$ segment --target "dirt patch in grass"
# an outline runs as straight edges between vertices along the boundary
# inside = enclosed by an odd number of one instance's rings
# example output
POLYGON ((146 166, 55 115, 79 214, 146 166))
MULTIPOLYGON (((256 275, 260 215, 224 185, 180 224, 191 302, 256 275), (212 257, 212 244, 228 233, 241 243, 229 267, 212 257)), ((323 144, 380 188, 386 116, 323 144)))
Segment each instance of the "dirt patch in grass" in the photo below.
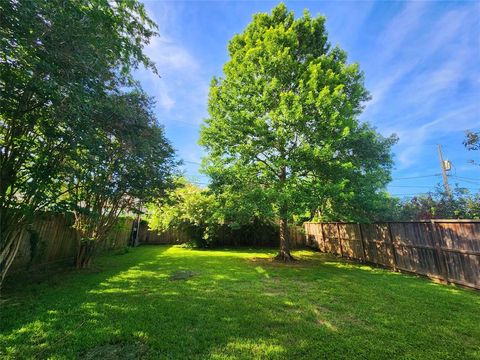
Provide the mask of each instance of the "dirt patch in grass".
POLYGON ((91 360, 95 359, 110 360, 127 360, 140 359, 147 353, 148 349, 148 345, 138 342, 128 342, 120 341, 122 342, 110 343, 101 345, 91 348, 80 354, 79 358, 83 360, 91 360))
POLYGON ((186 280, 198 274, 194 272, 189 270, 180 270, 173 272, 170 276, 170 280, 173 281, 186 280))

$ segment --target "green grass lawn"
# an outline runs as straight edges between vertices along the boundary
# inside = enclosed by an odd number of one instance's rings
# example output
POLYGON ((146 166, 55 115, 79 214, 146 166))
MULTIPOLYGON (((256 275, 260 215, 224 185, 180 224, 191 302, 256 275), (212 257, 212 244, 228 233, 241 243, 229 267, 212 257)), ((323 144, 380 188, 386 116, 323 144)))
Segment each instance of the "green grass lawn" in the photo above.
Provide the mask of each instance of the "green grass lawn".
POLYGON ((480 296, 478 292, 437 284, 425 279, 341 261, 322 254, 305 251, 295 253, 302 260, 292 265, 277 264, 267 260, 274 252, 270 250, 227 250, 205 251, 166 246, 144 246, 123 254, 105 256, 97 259, 94 269, 86 271, 72 271, 52 276, 48 280, 24 286, 11 279, 2 296, 0 320, 0 358, 97 359, 253 359, 321 359, 326 358, 365 359, 480 359, 480 296))

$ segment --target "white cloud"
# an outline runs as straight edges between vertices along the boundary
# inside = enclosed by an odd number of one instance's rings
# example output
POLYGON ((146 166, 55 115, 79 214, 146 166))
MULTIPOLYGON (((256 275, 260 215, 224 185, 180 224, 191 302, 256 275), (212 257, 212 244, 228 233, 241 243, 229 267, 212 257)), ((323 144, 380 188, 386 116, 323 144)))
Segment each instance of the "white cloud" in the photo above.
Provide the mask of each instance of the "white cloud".
POLYGON ((382 39, 384 51, 375 60, 378 67, 383 69, 382 73, 390 72, 390 76, 379 78, 374 83, 372 92, 372 100, 367 105, 367 111, 371 112, 381 107, 382 101, 391 91, 394 86, 403 80, 420 66, 427 63, 432 64, 430 68, 434 68, 434 61, 432 57, 440 50, 450 53, 452 63, 449 64, 449 69, 441 69, 437 76, 437 83, 432 82, 431 94, 437 85, 441 91, 443 84, 448 84, 453 75, 457 75, 462 70, 460 63, 472 56, 471 51, 465 52, 457 48, 465 48, 465 44, 458 45, 459 40, 453 41, 460 37, 462 26, 469 15, 469 10, 458 10, 450 11, 432 25, 432 30, 423 37, 417 37, 417 28, 420 24, 425 10, 425 2, 413 2, 407 4, 405 8, 389 25, 382 39), (450 75, 442 79, 441 75, 450 75))
POLYGON ((156 64, 160 72, 165 71, 182 71, 195 72, 200 68, 199 64, 188 50, 164 35, 164 36, 154 38, 145 50, 147 54, 156 64))
POLYGON ((381 46, 385 49, 383 54, 381 56, 381 62, 385 63, 393 58, 403 49, 408 38, 420 24, 422 20, 424 12, 426 9, 426 2, 416 1, 406 3, 406 4, 402 11, 391 21, 383 34, 380 38, 381 46))
POLYGON ((471 7, 464 7, 453 9, 437 19, 427 17, 427 3, 414 2, 406 5, 403 11, 391 21, 381 39, 384 50, 371 59, 377 68, 381 69, 373 79, 372 98, 362 118, 376 118, 383 133, 395 132, 401 138, 396 148, 399 169, 405 169, 421 161, 422 155, 435 139, 444 137, 453 132, 463 132, 466 128, 480 127, 480 104, 471 103, 475 95, 462 89, 463 96, 458 98, 458 87, 467 85, 479 94, 478 79, 480 68, 477 62, 479 47, 471 31, 475 26, 475 19, 471 17, 471 7), (420 26, 430 28, 426 33, 421 31, 420 26))
MULTIPOLYGON (((151 40, 150 44, 146 45, 145 52, 151 59, 156 64, 160 77, 143 70, 138 71, 137 76, 148 90, 155 96, 160 111, 170 113, 180 105, 182 98, 188 97, 194 93, 203 91, 200 71, 201 67, 199 62, 187 47, 183 46, 180 37, 180 28, 178 22, 178 14, 182 9, 182 5, 175 3, 146 1, 145 6, 149 16, 157 23, 159 35, 151 40), (191 87, 187 88, 185 85, 187 81, 191 87)), ((161 120, 165 121, 165 117, 160 115, 161 120)))
POLYGON ((476 104, 453 110, 434 120, 432 120, 418 127, 414 128, 410 127, 397 129, 396 132, 400 139, 399 145, 400 151, 397 156, 400 164, 400 169, 406 168, 415 163, 419 153, 421 152, 427 140, 433 137, 438 137, 442 135, 454 132, 462 132, 468 128, 476 128, 480 126, 480 107, 476 104))
POLYGON ((166 88, 163 83, 158 87, 161 88, 157 91, 158 97, 158 101, 161 107, 166 110, 169 111, 175 107, 176 102, 166 88))

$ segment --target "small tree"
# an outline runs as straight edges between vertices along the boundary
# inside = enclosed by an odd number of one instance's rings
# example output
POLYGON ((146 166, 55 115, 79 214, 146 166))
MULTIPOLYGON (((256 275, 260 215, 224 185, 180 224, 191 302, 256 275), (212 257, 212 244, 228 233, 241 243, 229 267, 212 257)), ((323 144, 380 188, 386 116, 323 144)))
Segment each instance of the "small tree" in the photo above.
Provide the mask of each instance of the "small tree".
POLYGON ((442 185, 438 184, 435 191, 422 195, 414 197, 401 203, 398 207, 398 212, 396 220, 415 220, 438 219, 477 219, 480 215, 480 201, 479 203, 480 194, 472 194, 467 189, 456 186, 452 187, 451 195, 447 193, 442 185))
POLYGON ((62 192, 70 190, 59 181, 61 170, 75 151, 79 133, 93 126, 86 115, 91 113, 92 102, 117 86, 129 85, 132 81, 129 71, 141 63, 154 70, 153 64, 142 52, 143 47, 155 33, 155 25, 147 16, 143 5, 136 1, 96 1, 92 2, 49 0, 24 1, 6 0, 0 2, 0 242, 0 285, 14 259, 20 244, 20 234, 31 221, 35 213, 55 204, 62 192))
POLYGON ((167 188, 172 185, 172 178, 176 163, 171 145, 165 138, 163 128, 159 127, 151 110, 152 102, 143 92, 137 90, 129 93, 111 94, 101 103, 92 115, 96 126, 84 134, 83 142, 78 145, 76 158, 72 161, 67 173, 66 183, 74 187, 74 190, 69 192, 66 201, 67 207, 72 209, 75 216, 74 226, 81 235, 81 241, 76 260, 76 266, 80 268, 88 267, 97 244, 104 240, 120 215, 126 211, 135 209, 140 204, 162 196, 167 188))
MULTIPOLYGON (((466 130, 466 138, 463 143, 467 150, 472 151, 476 151, 480 150, 480 132, 475 132, 470 130, 466 130)), ((475 165, 480 165, 477 161, 473 160, 470 160, 471 163, 475 165)))
POLYGON ((218 211, 219 209, 218 202, 212 194, 208 194, 207 191, 187 182, 183 177, 176 180, 175 188, 170 190, 167 196, 150 204, 149 210, 150 216, 149 221, 149 225, 153 230, 164 231, 171 229, 176 229, 182 231, 187 234, 196 246, 203 248, 209 246, 215 235, 221 221, 221 215, 218 211))
POLYGON ((359 124, 357 118, 369 96, 363 85, 363 76, 357 64, 348 64, 346 53, 328 43, 324 17, 313 18, 306 12, 298 19, 281 4, 269 14, 264 13, 256 14, 244 32, 235 36, 230 42, 228 48, 230 60, 224 65, 224 78, 214 78, 211 84, 209 99, 209 116, 201 132, 201 143, 209 153, 204 162, 204 171, 212 177, 212 189, 221 193, 223 189, 243 194, 258 194, 256 211, 275 214, 280 220, 280 249, 276 259, 288 261, 292 259, 288 235, 288 222, 292 215, 319 208, 323 211, 361 212, 348 205, 353 204, 357 208, 378 198, 377 192, 389 179, 389 171, 392 164, 390 150, 395 138, 385 139, 365 124, 359 124))

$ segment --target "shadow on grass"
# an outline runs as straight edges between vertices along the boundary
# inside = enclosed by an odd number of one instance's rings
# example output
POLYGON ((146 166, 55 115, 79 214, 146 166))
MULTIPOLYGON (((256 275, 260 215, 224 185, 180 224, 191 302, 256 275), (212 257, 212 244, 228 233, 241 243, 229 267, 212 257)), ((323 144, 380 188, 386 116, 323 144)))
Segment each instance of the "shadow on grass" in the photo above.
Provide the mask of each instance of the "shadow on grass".
POLYGON ((165 246, 150 246, 136 249, 126 255, 102 257, 97 264, 105 270, 97 273, 73 272, 61 275, 58 280, 27 286, 23 289, 13 285, 8 294, 15 300, 4 302, 0 316, 0 358, 103 358, 112 353, 120 359, 147 358, 201 359, 256 358, 409 358, 473 358, 480 356, 479 349, 480 296, 476 293, 431 283, 427 280, 342 261, 318 253, 298 252, 303 261, 290 265, 271 263, 267 258, 275 252, 248 249, 208 251, 191 250, 165 246), (181 272, 190 276, 172 281, 172 276, 181 272))

